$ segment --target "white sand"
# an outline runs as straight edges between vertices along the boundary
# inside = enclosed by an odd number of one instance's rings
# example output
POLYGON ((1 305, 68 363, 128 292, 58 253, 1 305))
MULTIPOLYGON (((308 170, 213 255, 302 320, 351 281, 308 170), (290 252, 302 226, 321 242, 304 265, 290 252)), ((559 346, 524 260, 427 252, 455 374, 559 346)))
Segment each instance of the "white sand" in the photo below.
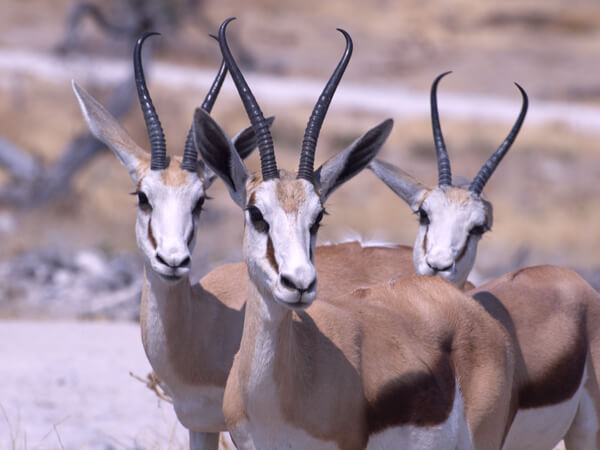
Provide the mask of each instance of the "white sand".
POLYGON ((143 377, 149 373, 150 367, 142 348, 139 326, 131 323, 43 322, 0 321, 0 449, 86 449, 133 448, 178 449, 187 447, 187 432, 177 421, 171 405, 158 399, 144 384, 128 375, 130 371, 143 377))

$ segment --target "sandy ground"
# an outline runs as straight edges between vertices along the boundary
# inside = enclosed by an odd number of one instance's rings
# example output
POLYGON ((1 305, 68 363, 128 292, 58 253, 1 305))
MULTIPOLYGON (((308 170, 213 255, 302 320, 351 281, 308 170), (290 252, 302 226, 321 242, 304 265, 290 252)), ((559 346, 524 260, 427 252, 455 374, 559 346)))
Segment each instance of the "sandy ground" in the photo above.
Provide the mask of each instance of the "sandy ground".
POLYGON ((128 323, 44 322, 2 321, 0 328, 0 449, 45 449, 178 449, 187 447, 187 432, 177 421, 171 405, 158 399, 144 384, 130 376, 130 372, 145 377, 150 370, 141 343, 139 325, 128 323))

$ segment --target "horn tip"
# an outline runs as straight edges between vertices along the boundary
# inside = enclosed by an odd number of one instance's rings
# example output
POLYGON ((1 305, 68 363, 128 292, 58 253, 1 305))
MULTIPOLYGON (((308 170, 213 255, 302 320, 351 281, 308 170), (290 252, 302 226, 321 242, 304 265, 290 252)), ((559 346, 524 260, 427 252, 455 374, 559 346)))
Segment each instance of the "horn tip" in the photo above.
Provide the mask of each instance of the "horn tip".
POLYGON ((225 29, 229 23, 237 19, 237 18, 232 16, 224 20, 220 27, 220 29, 225 29))
POLYGON ((149 37, 155 35, 161 35, 161 33, 154 31, 149 31, 144 33, 138 38, 137 43, 139 45, 140 45, 149 37))
POLYGON ((438 85, 436 84, 443 78, 448 75, 452 73, 452 71, 451 70, 442 73, 436 77, 434 81, 434 85, 438 85))
POLYGON ((521 93, 521 94, 525 101, 529 100, 528 99, 528 96, 525 90, 519 83, 515 82, 514 83, 517 88, 518 88, 521 93))
POLYGON ((349 33, 345 30, 341 28, 336 28, 336 30, 343 34, 346 41, 347 50, 348 52, 348 48, 351 52, 353 46, 353 42, 351 37, 349 33))

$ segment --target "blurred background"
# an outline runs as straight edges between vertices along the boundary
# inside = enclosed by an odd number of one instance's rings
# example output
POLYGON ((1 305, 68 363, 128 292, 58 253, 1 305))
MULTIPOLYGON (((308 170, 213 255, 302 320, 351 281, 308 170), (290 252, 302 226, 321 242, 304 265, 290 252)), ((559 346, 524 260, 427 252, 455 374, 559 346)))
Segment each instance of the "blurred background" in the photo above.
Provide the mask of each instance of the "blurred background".
MULTIPOLYGON (((519 82, 531 96, 529 113, 518 139, 483 191, 494 206, 494 228, 483 237, 472 281, 478 284, 518 267, 547 263, 571 267, 600 289, 600 274, 600 4, 591 0, 425 1, 293 1, 139 0, 75 2, 71 0, 8 0, 0 5, 0 372, 0 447, 7 448, 179 448, 185 444, 186 435, 175 422, 170 407, 128 374, 129 369, 144 377, 148 369, 139 341, 137 326, 142 267, 135 240, 136 200, 130 178, 115 156, 88 135, 71 87, 72 78, 107 106, 142 147, 148 147, 145 127, 134 90, 131 55, 136 36, 149 29, 162 32, 144 54, 148 85, 166 134, 169 152, 180 155, 195 107, 199 106, 221 61, 216 42, 208 37, 227 16, 239 17, 230 27, 231 45, 265 113, 277 115, 273 130, 279 166, 295 169, 305 124, 315 101, 342 52, 345 43, 335 27, 345 28, 354 38, 354 54, 322 129, 316 158, 319 165, 383 119, 393 117, 396 125, 380 157, 403 168, 425 184, 435 185, 437 173, 429 116, 429 89, 434 77, 446 70, 454 71, 439 85, 439 110, 453 172, 471 178, 506 136, 518 114, 521 100, 513 81, 519 82)), ((328 215, 318 236, 322 243, 358 238, 412 245, 418 222, 407 206, 367 170, 338 191, 328 202, 328 215)), ((241 260, 242 217, 220 181, 216 181, 201 218, 193 264, 194 280, 224 262, 241 260)), ((249 123, 231 81, 227 80, 212 114, 231 136, 249 123)), ((251 169, 259 168, 257 153, 246 162, 251 169)))

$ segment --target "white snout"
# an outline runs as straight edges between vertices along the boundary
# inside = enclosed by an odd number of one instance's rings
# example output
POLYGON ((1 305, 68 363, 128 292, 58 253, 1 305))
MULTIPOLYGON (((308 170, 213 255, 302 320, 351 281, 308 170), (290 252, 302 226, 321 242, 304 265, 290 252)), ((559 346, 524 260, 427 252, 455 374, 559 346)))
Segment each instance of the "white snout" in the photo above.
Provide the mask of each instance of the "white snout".
POLYGON ((274 292, 276 301, 294 309, 303 309, 309 306, 313 302, 316 297, 317 276, 315 268, 311 263, 291 268, 287 267, 281 271, 274 292))
POLYGON ((433 271, 438 272, 446 272, 452 270, 454 263, 454 259, 450 251, 440 250, 431 250, 426 256, 426 263, 433 271))

